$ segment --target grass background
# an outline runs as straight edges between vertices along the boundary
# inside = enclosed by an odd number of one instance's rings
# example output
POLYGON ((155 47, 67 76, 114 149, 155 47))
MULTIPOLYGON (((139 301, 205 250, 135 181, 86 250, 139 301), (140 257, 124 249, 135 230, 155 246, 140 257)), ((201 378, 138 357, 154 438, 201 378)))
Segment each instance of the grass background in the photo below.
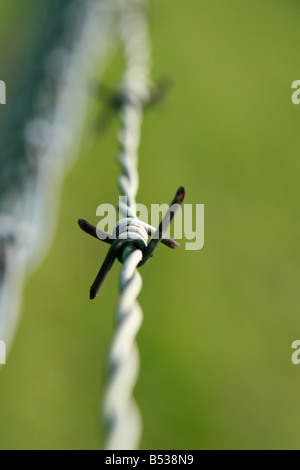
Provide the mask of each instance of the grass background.
MULTIPOLYGON (((179 185, 186 185, 188 204, 205 203, 205 248, 198 252, 179 250, 173 253, 161 246, 153 261, 142 268, 144 287, 139 299, 144 311, 144 323, 138 338, 142 367, 135 395, 143 414, 144 428, 141 448, 146 449, 281 449, 299 448, 300 370, 291 363, 291 343, 300 336, 299 293, 299 197, 300 109, 291 103, 291 83, 299 77, 299 3, 291 0, 255 0, 248 2, 153 0, 151 27, 155 79, 166 75, 175 83, 165 106, 147 114, 144 124, 139 166, 141 182, 138 200, 146 204, 168 202, 179 185)), ((75 224, 79 216, 96 223, 96 207, 103 202, 116 203, 118 197, 115 135, 118 127, 116 120, 105 135, 97 136, 91 120, 77 163, 65 181, 56 238, 47 259, 26 285, 21 322, 8 362, 0 374, 0 449, 98 449, 103 438, 99 423, 99 399, 103 391, 106 359, 114 328, 114 310, 117 302, 119 266, 115 266, 96 302, 88 302, 89 287, 107 251, 106 247, 81 233, 75 224)), ((33 39, 41 2, 1 1, 0 36, 0 79, 16 80, 18 59, 33 39)), ((118 83, 122 69, 122 62, 118 54, 108 69, 105 81, 110 84, 118 83)), ((1 107, 1 119, 5 119, 5 110, 1 107)))

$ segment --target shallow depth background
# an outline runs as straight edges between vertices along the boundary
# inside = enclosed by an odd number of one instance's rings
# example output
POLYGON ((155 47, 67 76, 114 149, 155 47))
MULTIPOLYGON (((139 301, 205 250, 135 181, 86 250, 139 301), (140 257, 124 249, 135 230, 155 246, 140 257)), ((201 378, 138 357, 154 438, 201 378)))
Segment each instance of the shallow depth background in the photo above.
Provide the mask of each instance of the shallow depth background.
MULTIPOLYGON (((299 448, 300 370, 291 364, 291 343, 300 337, 299 234, 300 107, 291 105, 291 83, 299 78, 299 3, 295 1, 254 0, 250 3, 201 0, 153 0, 151 23, 154 63, 153 78, 170 77, 175 83, 165 105, 146 114, 139 165, 141 182, 139 201, 146 204, 168 202, 179 185, 184 184, 187 190, 187 203, 205 203, 205 248, 198 252, 179 250, 173 253, 161 245, 154 259, 141 270, 144 286, 139 299, 144 311, 144 323, 138 338, 142 367, 135 395, 143 414, 144 428, 141 448, 147 449, 192 449, 299 448)), ((116 119, 105 135, 97 136, 93 118, 84 140, 80 157, 65 183, 56 238, 48 257, 26 286, 21 323, 7 364, 0 372, 0 449, 95 449, 101 445, 102 433, 99 427, 99 401, 103 391, 106 358, 114 327, 114 311, 118 296, 119 265, 114 267, 99 298, 94 303, 88 300, 89 287, 107 252, 107 247, 80 232, 75 222, 81 216, 96 224, 96 207, 103 202, 116 204, 118 196, 115 134, 118 127, 116 119)), ((0 1, 0 79, 6 79, 8 88, 18 74, 18 59, 34 39, 42 2, 0 1)), ((106 75, 106 84, 117 85, 123 68, 119 54, 113 61, 106 75)), ((0 120, 6 117, 2 106, 0 120)))

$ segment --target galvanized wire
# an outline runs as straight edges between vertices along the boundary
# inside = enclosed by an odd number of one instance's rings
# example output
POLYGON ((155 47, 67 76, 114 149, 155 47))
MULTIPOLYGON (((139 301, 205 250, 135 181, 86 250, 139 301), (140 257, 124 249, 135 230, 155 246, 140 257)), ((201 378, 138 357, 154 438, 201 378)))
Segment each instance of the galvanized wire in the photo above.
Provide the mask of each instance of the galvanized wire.
POLYGON ((19 102, 14 103, 20 111, 20 117, 14 110, 5 126, 5 140, 1 141, 0 157, 1 163, 0 176, 6 184, 1 183, 0 200, 0 338, 9 346, 12 340, 18 323, 24 282, 29 273, 43 258, 50 244, 56 225, 59 196, 63 179, 77 154, 84 123, 92 96, 90 83, 101 75, 106 59, 113 30, 112 12, 110 0, 69 0, 65 2, 56 1, 55 10, 48 22, 53 22, 47 43, 44 37, 39 39, 43 46, 38 57, 33 60, 32 69, 37 72, 28 79, 28 88, 22 89, 19 102), (32 104, 30 113, 24 111, 24 98, 32 104), (62 24, 59 36, 56 24, 60 19, 62 24))
MULTIPOLYGON (((142 278, 136 269, 143 256, 141 250, 137 249, 127 257, 122 269, 120 281, 120 299, 116 310, 117 328, 109 356, 109 377, 104 402, 104 416, 107 426, 106 449, 110 450, 125 449, 132 450, 138 448, 141 436, 142 426, 140 413, 132 395, 139 372, 139 353, 135 340, 142 323, 143 315, 137 299, 142 287, 142 278)), ((122 204, 122 213, 135 223, 138 230, 145 231, 144 227, 136 218, 136 197, 139 185, 138 164, 138 152, 143 114, 143 105, 150 97, 150 84, 149 80, 151 51, 149 38, 146 12, 147 2, 143 0, 119 0, 119 5, 121 9, 120 22, 120 36, 123 43, 126 66, 126 70, 121 90, 123 101, 120 111, 122 127, 118 139, 121 147, 118 159, 122 170, 119 180, 121 195, 125 197, 122 204)), ((143 242, 143 236, 139 239, 143 242)))
POLYGON ((139 353, 135 340, 141 326, 143 318, 142 310, 136 300, 142 288, 142 279, 136 268, 143 257, 141 250, 136 250, 126 260, 123 267, 120 280, 120 299, 116 310, 117 324, 117 329, 110 352, 109 359, 110 376, 105 399, 104 411, 108 432, 106 450, 133 450, 137 448, 140 440, 142 425, 140 413, 132 395, 137 380, 139 369, 139 353))

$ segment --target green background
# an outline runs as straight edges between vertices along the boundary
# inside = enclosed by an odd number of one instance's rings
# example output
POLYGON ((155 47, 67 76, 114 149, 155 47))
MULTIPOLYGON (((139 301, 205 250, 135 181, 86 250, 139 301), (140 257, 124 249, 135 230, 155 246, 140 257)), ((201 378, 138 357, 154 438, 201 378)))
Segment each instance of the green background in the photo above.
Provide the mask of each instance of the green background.
MULTIPOLYGON (((181 184, 187 189, 186 203, 205 203, 205 247, 200 251, 170 251, 161 245, 154 259, 141 269, 144 285, 139 299, 144 313, 144 322, 138 337, 141 360, 141 370, 135 394, 143 416, 144 427, 141 448, 146 449, 300 449, 300 368, 291 364, 291 343, 300 337, 299 234, 300 108, 291 104, 291 83, 299 78, 299 1, 254 0, 250 2, 215 0, 152 0, 151 35, 153 43, 153 78, 170 77, 174 84, 165 104, 147 114, 144 123, 139 167, 141 184, 137 201, 147 204, 168 202, 181 184)), ((75 222, 80 216, 96 224, 96 207, 103 202, 115 204, 119 194, 116 182, 118 177, 116 133, 118 126, 116 119, 107 132, 98 136, 93 123, 101 107, 94 106, 78 160, 66 179, 62 196, 57 234, 47 259, 28 281, 25 289, 21 320, 12 350, 0 374, 0 449, 99 449, 103 437, 99 419, 99 403, 103 392, 106 360, 114 329, 114 312, 118 296, 119 265, 114 267, 99 298, 94 303, 88 300, 89 287, 107 252, 107 247, 80 232, 75 222)), ((18 76, 18 59, 31 47, 43 2, 19 0, 0 0, 0 77, 9 83, 18 76)), ((122 72, 122 59, 118 53, 106 73, 105 82, 112 86, 118 83, 122 72)), ((1 121, 6 114, 1 106, 1 121)))

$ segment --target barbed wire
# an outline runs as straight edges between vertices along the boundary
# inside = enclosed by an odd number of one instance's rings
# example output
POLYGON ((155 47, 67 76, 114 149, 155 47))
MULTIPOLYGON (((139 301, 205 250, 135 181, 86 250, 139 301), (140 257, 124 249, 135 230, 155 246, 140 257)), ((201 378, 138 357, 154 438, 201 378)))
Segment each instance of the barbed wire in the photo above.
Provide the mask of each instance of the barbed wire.
POLYGON ((1 166, 0 217, 0 338, 6 342, 7 348, 11 344, 18 322, 21 305, 22 292, 26 276, 41 262, 50 245, 56 226, 59 197, 62 182, 77 153, 85 119, 87 115, 88 105, 92 98, 90 83, 96 77, 101 76, 112 42, 114 28, 113 12, 110 0, 69 0, 65 2, 56 1, 52 16, 46 20, 51 23, 50 33, 51 39, 40 38, 43 47, 37 60, 36 56, 24 91, 23 87, 19 102, 16 101, 14 111, 10 116, 10 121, 5 123, 0 153, 1 166), (33 102, 32 113, 28 116, 25 110, 24 98, 27 103, 33 102), (63 23, 59 39, 57 39, 59 21, 63 23), (19 116, 15 109, 20 109, 19 116))
MULTIPOLYGON (((123 45, 126 64, 126 69, 120 92, 120 117, 122 125, 118 138, 120 149, 118 159, 122 171, 118 181, 123 199, 118 211, 125 217, 115 227, 116 244, 107 238, 107 242, 112 244, 108 261, 100 271, 91 290, 91 299, 97 295, 114 260, 117 256, 123 264, 120 280, 120 298, 117 306, 116 317, 117 329, 110 351, 108 365, 109 373, 104 402, 103 413, 107 426, 106 449, 136 449, 139 445, 142 428, 141 414, 133 398, 133 392, 139 372, 139 353, 136 342, 136 337, 142 324, 143 314, 137 300, 142 287, 142 279, 137 269, 149 259, 160 240, 173 249, 179 246, 171 237, 164 237, 164 227, 169 224, 177 209, 169 212, 157 230, 136 218, 136 198, 139 186, 138 157, 144 106, 150 101, 154 85, 150 82, 151 52, 147 20, 147 0, 70 0, 66 16, 65 34, 47 55, 44 70, 44 78, 34 93, 35 98, 34 113, 21 124, 25 134, 22 140, 28 166, 35 171, 20 171, 23 188, 12 197, 1 194, 0 209, 0 337, 10 346, 18 321, 24 279, 46 252, 54 232, 60 190, 64 176, 70 167, 77 152, 90 97, 90 78, 96 70, 98 78, 103 69, 113 37, 115 17, 119 18, 119 32, 123 45), (153 237, 148 246, 148 234, 153 237)), ((82 229, 95 236, 96 229, 83 221, 79 221, 82 229)), ((173 202, 183 203, 184 191, 181 187, 173 202)), ((9 151, 16 151, 14 144, 9 151)))
MULTIPOLYGON (((119 208, 125 217, 120 231, 120 222, 118 226, 119 231, 118 236, 122 239, 122 229, 128 239, 140 240, 143 246, 147 243, 148 235, 144 225, 140 224, 136 216, 136 197, 139 185, 138 167, 138 152, 143 114, 143 106, 150 98, 150 63, 151 52, 145 8, 148 3, 144 0, 129 0, 119 2, 121 10, 119 23, 120 35, 123 45, 126 64, 126 69, 120 95, 122 99, 120 110, 120 115, 122 127, 118 137, 120 148, 118 160, 120 164, 122 171, 118 181, 123 201, 123 207, 119 208)), ((132 396, 139 370, 139 353, 136 341, 136 337, 142 324, 143 314, 137 299, 142 287, 142 279, 137 268, 143 257, 143 252, 136 247, 135 251, 123 252, 123 259, 124 265, 121 272, 120 285, 120 297, 116 313, 116 331, 109 355, 109 372, 108 383, 105 396, 103 413, 107 428, 106 449, 134 449, 138 448, 141 436, 142 424, 140 412, 132 396)))

